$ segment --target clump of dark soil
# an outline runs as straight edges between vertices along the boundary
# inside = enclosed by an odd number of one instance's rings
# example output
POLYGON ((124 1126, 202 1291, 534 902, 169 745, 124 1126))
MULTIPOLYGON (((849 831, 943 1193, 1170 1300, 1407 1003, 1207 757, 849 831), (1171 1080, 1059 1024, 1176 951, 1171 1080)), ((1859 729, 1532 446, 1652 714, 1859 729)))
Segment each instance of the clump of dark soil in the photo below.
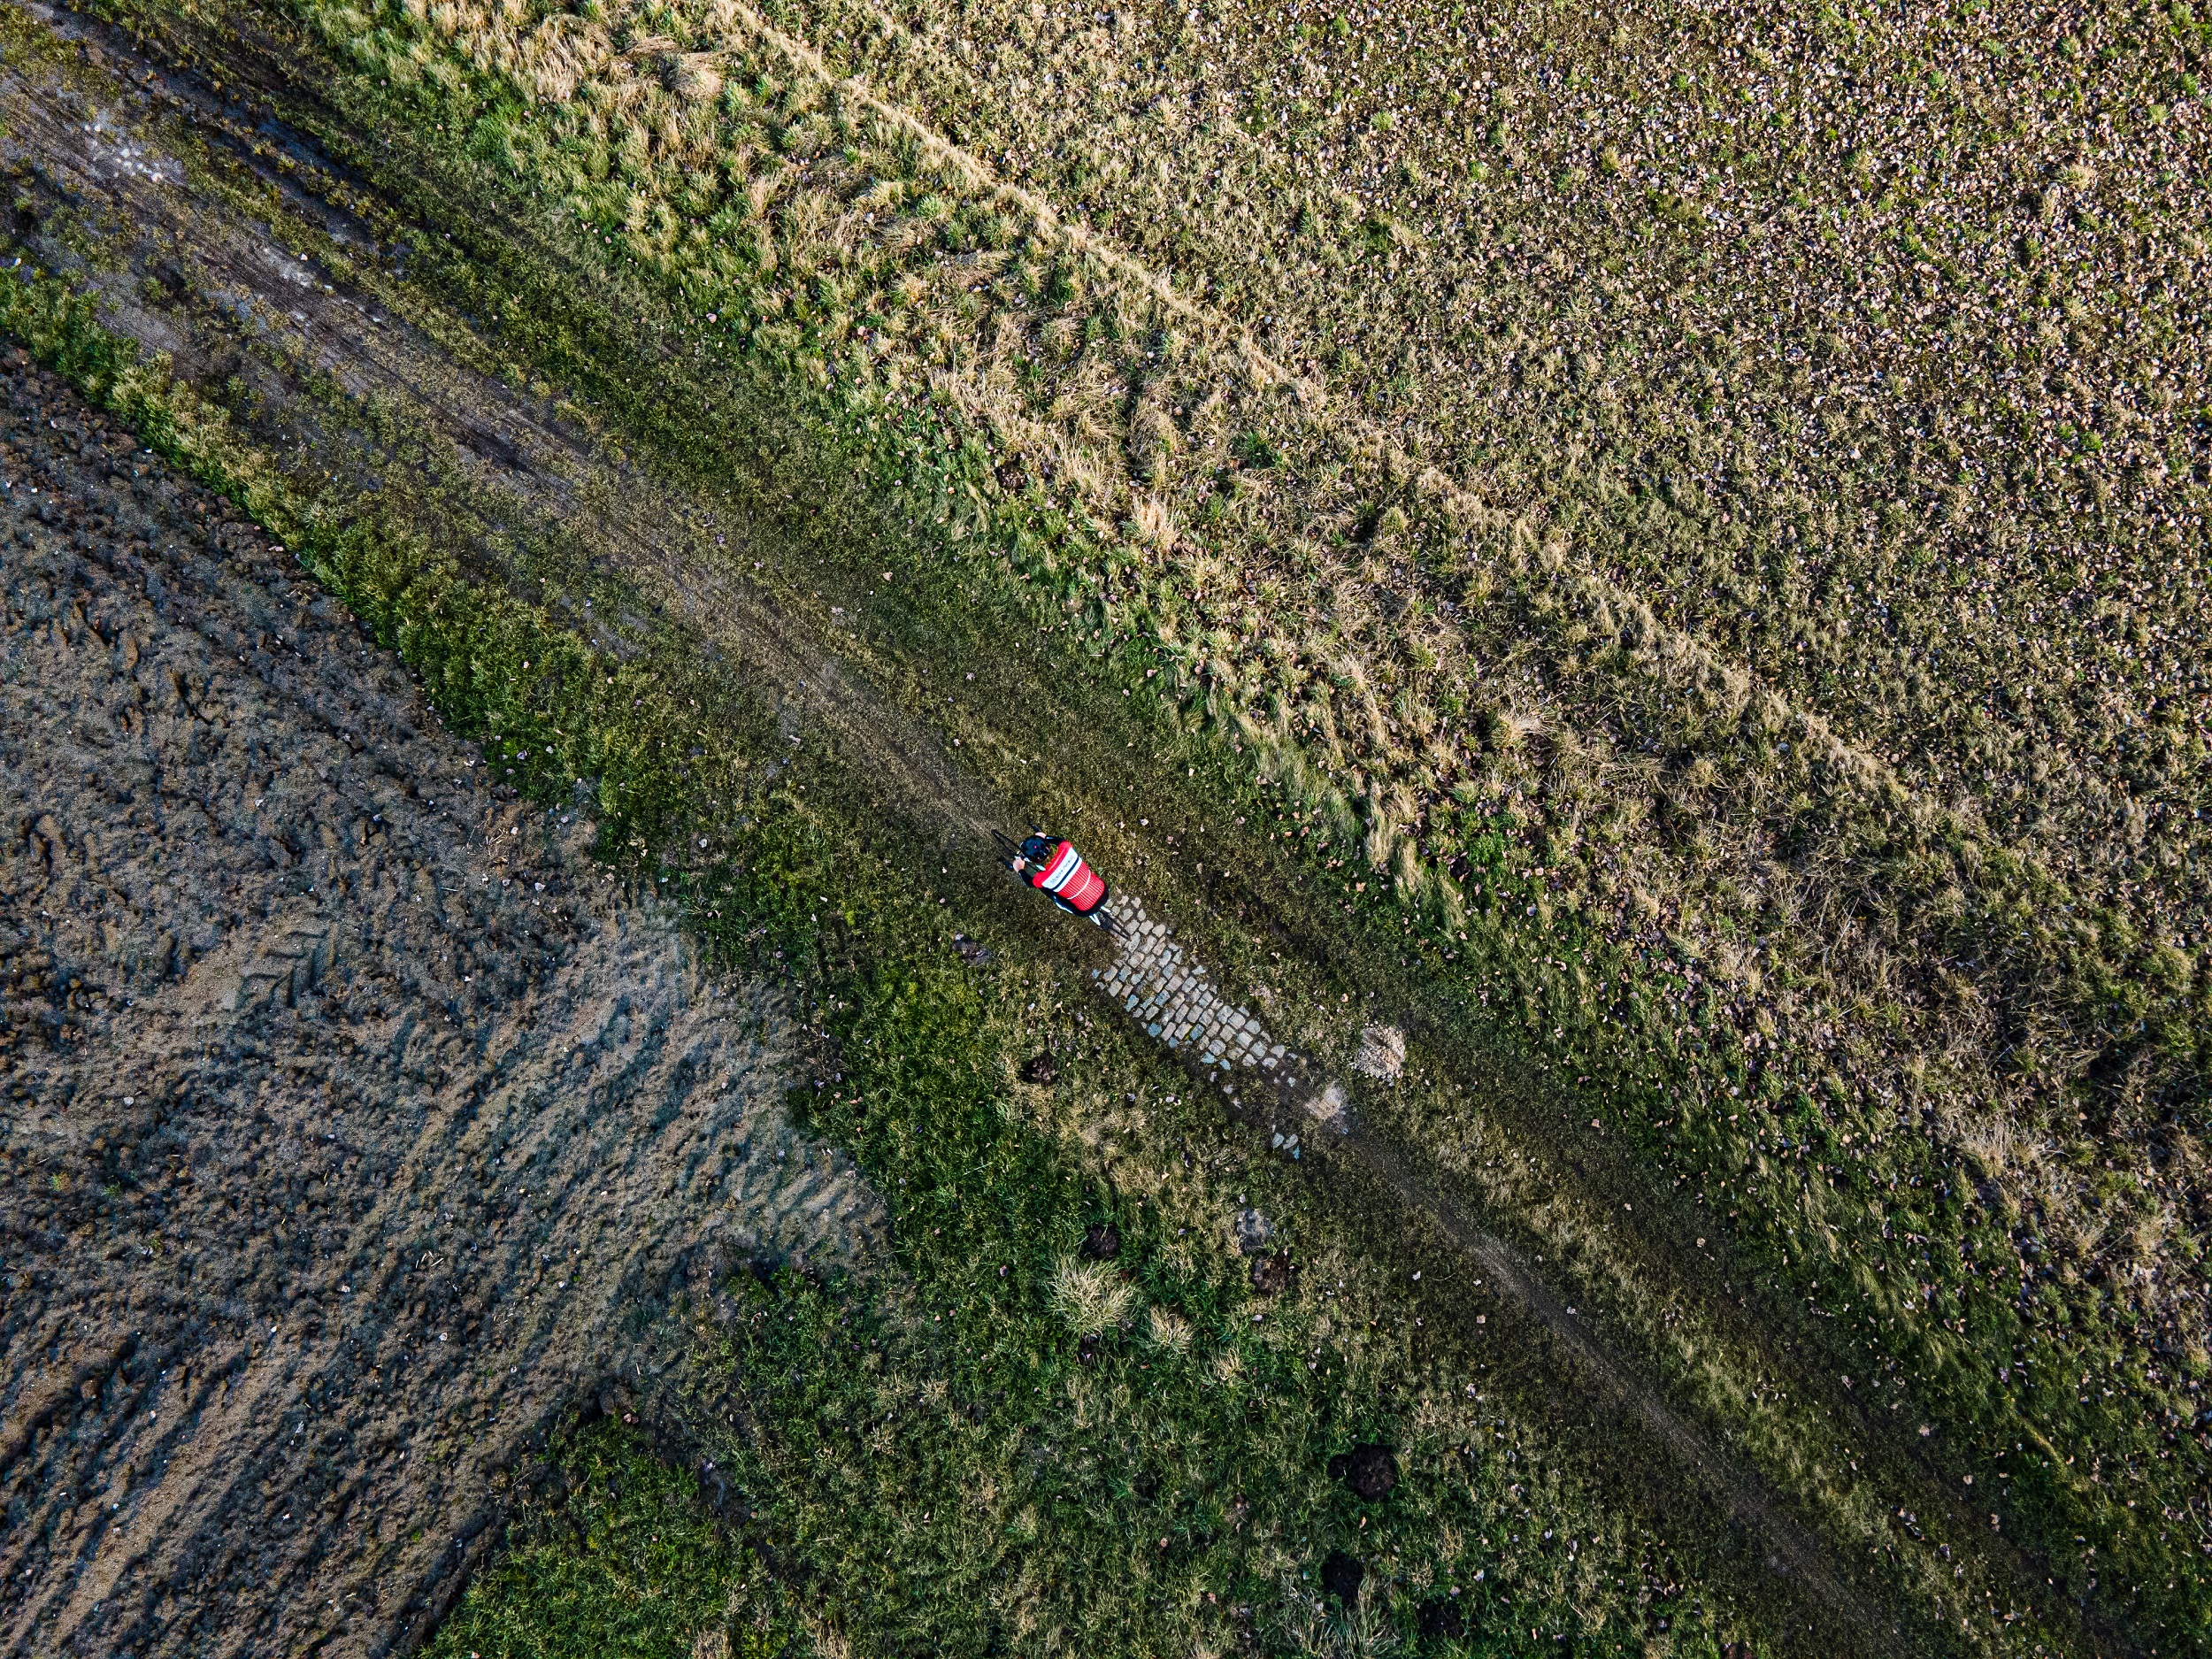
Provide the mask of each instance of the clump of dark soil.
POLYGON ((1246 1208, 1238 1212, 1232 1224, 1240 1253, 1248 1256, 1264 1250, 1274 1236, 1274 1227, 1256 1208, 1246 1208))
POLYGON ((1117 1228, 1110 1223, 1094 1224, 1089 1227, 1080 1251, 1081 1256, 1093 1261, 1105 1261, 1118 1256, 1121 1245, 1121 1237, 1117 1228))
POLYGON ((1041 1086, 1049 1086, 1056 1082, 1060 1074, 1060 1067, 1057 1059, 1048 1052, 1033 1056, 1024 1067, 1021 1074, 1025 1081, 1041 1086))
POLYGON ((1392 1449, 1378 1442, 1366 1442, 1332 1458, 1327 1467, 1331 1478, 1343 1480, 1360 1498, 1371 1502, 1382 1500, 1396 1486, 1400 1475, 1392 1449))
POLYGON ((1419 1635, 1425 1640, 1458 1640, 1466 1634, 1465 1619, 1459 1602, 1448 1595, 1431 1598, 1421 1604, 1417 1613, 1417 1626, 1419 1635))
POLYGON ((1320 1582, 1324 1590, 1348 1609, 1356 1607, 1365 1575, 1363 1565, 1355 1557, 1340 1550, 1332 1552, 1323 1562, 1320 1571, 1320 1582))
POLYGON ((534 808, 492 787, 472 749, 442 731, 404 672, 280 549, 17 358, 0 377, 0 1248, 8 1273, 0 1314, 0 1649, 36 1654, 375 1654, 411 1646, 451 1597, 549 1422, 611 1387, 663 1414, 681 1364, 670 1296, 757 1251, 841 1253, 871 1233, 879 1208, 849 1168, 794 1136, 780 1113, 787 1027, 759 989, 703 980, 669 926, 589 860, 582 816, 534 808))
POLYGON ((1255 1257, 1250 1271, 1250 1280, 1255 1293, 1263 1295, 1272 1295, 1287 1287, 1293 1280, 1294 1269, 1288 1255, 1280 1251, 1255 1257))

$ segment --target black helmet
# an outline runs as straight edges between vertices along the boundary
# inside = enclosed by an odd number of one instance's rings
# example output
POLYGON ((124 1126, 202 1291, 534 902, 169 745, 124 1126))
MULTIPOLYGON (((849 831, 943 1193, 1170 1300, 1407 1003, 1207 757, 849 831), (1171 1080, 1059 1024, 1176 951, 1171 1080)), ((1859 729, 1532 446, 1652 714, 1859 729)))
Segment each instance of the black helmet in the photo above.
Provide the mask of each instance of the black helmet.
POLYGON ((1049 858, 1057 844, 1057 838, 1041 833, 1031 834, 1021 845, 1022 856, 1032 862, 1041 863, 1049 858))

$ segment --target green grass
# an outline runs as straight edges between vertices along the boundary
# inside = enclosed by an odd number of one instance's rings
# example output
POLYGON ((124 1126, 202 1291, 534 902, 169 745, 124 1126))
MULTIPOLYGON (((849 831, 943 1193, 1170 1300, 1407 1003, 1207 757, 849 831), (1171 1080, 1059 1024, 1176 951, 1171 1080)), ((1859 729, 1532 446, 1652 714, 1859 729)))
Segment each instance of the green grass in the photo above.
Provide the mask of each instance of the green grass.
MULTIPOLYGON (((1740 1263, 1776 1318, 1840 1281, 1855 1288, 1852 1324, 1798 1323, 1816 1390, 1822 1376, 1879 1372, 1909 1383, 1910 1401, 1974 1437, 1956 1452, 1936 1448, 1932 1471, 1947 1479, 2034 1434, 2055 1446, 2018 1519, 2054 1547, 2085 1531, 2109 1561, 2131 1533, 2145 1554, 2129 1583, 2155 1598, 2173 1556, 2114 1493, 2065 1473, 2067 1456, 2133 1457, 2172 1500, 2193 1486, 2202 1450, 2183 1432, 2196 1412, 2186 1332, 2142 1326, 2140 1315, 2079 1278, 2030 1291, 1992 1272, 2031 1241, 2046 1256, 2058 1247, 1999 1205, 1962 1202, 1971 1187, 1951 1148, 1933 1136, 1946 1096, 1939 1087, 1887 1083, 1863 1048, 1829 1055, 1787 1039, 1789 1019, 1824 1005, 1788 956, 1731 983, 1729 962, 1762 921, 1723 922, 1722 963, 1686 943, 1627 938, 1574 887, 1594 853, 1546 817, 1532 780, 1521 804, 1497 808, 1482 787, 1430 811, 1423 848, 1431 860, 1468 855, 1469 926, 1430 932, 1432 947, 1465 958, 1449 989, 1429 999, 1442 1025, 1502 1006, 1525 1051, 1586 1079, 1655 1166, 1729 1213, 1740 1263), (2093 1354, 2108 1338, 2142 1356, 2106 1364, 2116 1402, 2060 1392, 2055 1366, 1984 1366, 1984 1355, 2093 1354), (1751 1050, 1762 1014, 1777 1018, 1786 1040, 1751 1050), (1599 997, 1627 972, 1628 994, 1599 997)), ((1255 743, 1294 784, 1289 805, 1320 811, 1355 866, 1319 887, 1352 910, 1387 905, 1392 889, 1372 869, 1403 843, 1385 791, 1347 816, 1345 796, 1232 696, 1237 675, 1217 672, 1210 636, 1191 637, 1186 567, 1148 568, 1094 514, 1065 514, 1033 495, 979 513, 987 443, 944 407, 919 404, 851 348, 870 289, 833 285, 827 311, 762 278, 738 279, 717 313, 736 337, 685 335, 680 354, 703 388, 754 378, 806 393, 797 416, 816 454, 839 457, 907 514, 946 517, 949 547, 909 537, 920 581, 909 634, 975 633, 959 614, 979 589, 995 614, 1061 616, 1053 632, 1094 634, 1121 677, 1148 690, 1150 665, 1185 707, 1169 715, 1231 746, 1255 743), (818 371, 834 360, 861 390, 821 393, 818 371), (1024 587, 989 580, 1001 547, 1024 587), (1356 837, 1380 843, 1380 858, 1344 845, 1356 837)), ((591 350, 557 331, 511 276, 509 340, 585 384, 676 457, 725 449, 703 399, 685 411, 623 384, 618 341, 591 350)), ((618 236, 609 276, 638 284, 641 303, 661 281, 684 282, 684 257, 648 226, 618 236)), ((1756 720, 1728 726, 1719 775, 1775 749, 1756 720)), ((482 243, 450 257, 450 281, 477 293, 503 255, 482 243)), ((777 268, 821 260, 795 205, 777 268)), ((516 111, 478 111, 472 90, 459 109, 518 144, 530 132, 516 111)), ((815 117, 795 92, 768 121, 777 148, 815 117)), ((1110 296, 1093 312, 1110 343, 1150 337, 1114 311, 1110 296)), ((2101 1571, 2079 1550, 2054 1548, 2052 1562, 2084 1589, 2101 1571)), ((1572 615, 1539 604, 1507 618, 1573 630, 1572 615)), ((887 317, 913 314, 896 282, 876 273, 887 317)), ((1586 771, 1544 791, 1586 797, 1601 775, 1586 771)), ((850 188, 861 174, 833 156, 827 192, 850 188)), ((934 335, 956 359, 964 321, 934 335)), ((874 171, 894 176, 914 161, 889 152, 874 171)), ((1803 1425, 1781 1423, 1768 1439, 1781 1448, 1803 1425)), ((674 315, 697 317, 703 299, 677 299, 674 315)), ((828 124, 849 146, 866 133, 828 124)), ((1832 1483, 1807 1495, 1837 1502, 1832 1483)))
POLYGON ((695 1476, 662 1460, 641 1434, 605 1419, 573 1432, 548 1460, 540 1488, 516 1505, 495 1562, 474 1579, 422 1651, 434 1659, 758 1659, 802 1652, 769 1570, 712 1512, 695 1476))
MULTIPOLYGON (((916 883, 925 853, 890 823, 856 834, 866 800, 831 757, 808 760, 760 787, 758 709, 671 631, 626 676, 548 611, 476 580, 415 526, 394 530, 342 481, 281 471, 224 415, 116 342, 61 284, 30 274, 4 288, 7 329, 284 538, 419 672, 445 716, 548 798, 566 798, 577 770, 600 779, 605 855, 679 899, 711 959, 783 977, 810 1028, 842 1056, 842 1087, 802 1090, 796 1102, 816 1127, 846 1140, 893 1210, 897 1259, 872 1282, 739 1279, 693 1312, 700 1356, 722 1376, 695 1425, 742 1502, 814 1641, 881 1651, 1151 1653, 1259 1632, 1267 1641, 1353 1651, 1374 1635, 1310 1600, 1310 1575, 1332 1546, 1369 1556, 1371 1624, 1409 1634, 1423 1604, 1458 1586, 1478 1635, 1465 1652, 1637 1652, 1652 1638, 1693 1655, 1767 1621, 1761 1596, 1740 1588, 1726 1535, 1693 1516, 1655 1532, 1625 1525, 1602 1457, 1560 1442, 1541 1419, 1542 1375, 1423 1334, 1386 1263, 1326 1249, 1325 1205, 1279 1169, 1257 1164, 1177 1071, 1115 1027, 1088 1027, 1061 1091, 1025 1094, 1011 1073, 1038 1039, 1027 1004, 1073 1016, 1081 981, 1066 965, 970 967, 950 948, 953 922, 916 883), (1118 1219, 1141 1317, 1087 1349, 1049 1288, 1087 1224, 1118 1219), (1257 1306, 1222 1236, 1231 1187, 1277 1216, 1287 1243, 1341 1281, 1257 1306), (1083 1148, 1118 1102, 1141 1102, 1154 1136, 1206 1155, 1195 1175, 1159 1158, 1141 1195, 1115 1187, 1083 1148), (1383 1505, 1361 1506, 1325 1472, 1332 1453, 1376 1433, 1397 1445, 1407 1479, 1383 1505), (678 856, 710 830, 713 860, 678 856)), ((646 1477, 638 1447, 585 1441, 562 1452, 569 1496, 525 1508, 512 1548, 440 1636, 448 1653, 588 1637, 649 1651, 717 1624, 718 1600, 753 1561, 697 1514, 688 1476, 646 1477)), ((968 892, 961 913, 990 915, 990 893, 968 892)), ((1022 928, 987 933, 1011 954, 1022 928)))

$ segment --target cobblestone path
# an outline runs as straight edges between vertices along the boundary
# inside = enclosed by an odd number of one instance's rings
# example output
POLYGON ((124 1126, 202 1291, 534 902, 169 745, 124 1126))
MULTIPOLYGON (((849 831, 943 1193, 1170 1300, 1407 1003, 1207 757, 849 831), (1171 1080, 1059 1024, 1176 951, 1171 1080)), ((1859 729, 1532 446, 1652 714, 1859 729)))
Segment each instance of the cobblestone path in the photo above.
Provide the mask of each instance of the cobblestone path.
MULTIPOLYGON (((1317 1090, 1307 1059, 1276 1041, 1251 1010, 1233 1004, 1213 986, 1207 969, 1172 940, 1172 928, 1148 916, 1142 899, 1124 893, 1114 899, 1116 963, 1111 968, 1093 971, 1100 987, 1151 1036, 1205 1070, 1234 1098, 1242 1085, 1259 1083, 1282 1104, 1298 1102, 1317 1124, 1341 1129, 1343 1092, 1333 1084, 1317 1090)), ((1300 1136, 1277 1132, 1276 1146, 1296 1155, 1300 1136)))

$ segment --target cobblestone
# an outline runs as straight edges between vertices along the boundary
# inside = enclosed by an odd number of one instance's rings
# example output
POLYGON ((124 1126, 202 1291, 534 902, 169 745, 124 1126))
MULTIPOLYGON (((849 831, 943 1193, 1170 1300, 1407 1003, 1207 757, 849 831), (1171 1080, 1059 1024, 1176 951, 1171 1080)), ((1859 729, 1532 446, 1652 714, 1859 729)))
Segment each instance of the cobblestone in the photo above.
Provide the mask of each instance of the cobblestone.
MULTIPOLYGON (((1110 968, 1094 972, 1101 990, 1118 1002, 1150 1036, 1179 1052, 1194 1055, 1233 1094, 1239 1071, 1264 1080, 1288 1098, 1309 1090, 1310 1071, 1299 1055, 1274 1039, 1252 1010, 1232 1004, 1214 988, 1209 971, 1172 940, 1171 929, 1147 915, 1142 899, 1124 894, 1115 902, 1117 960, 1110 968)), ((1325 1124, 1340 1117, 1343 1094, 1333 1085, 1305 1103, 1310 1115, 1325 1124)), ((1299 1149, 1294 1137, 1280 1145, 1294 1156, 1299 1149)))

